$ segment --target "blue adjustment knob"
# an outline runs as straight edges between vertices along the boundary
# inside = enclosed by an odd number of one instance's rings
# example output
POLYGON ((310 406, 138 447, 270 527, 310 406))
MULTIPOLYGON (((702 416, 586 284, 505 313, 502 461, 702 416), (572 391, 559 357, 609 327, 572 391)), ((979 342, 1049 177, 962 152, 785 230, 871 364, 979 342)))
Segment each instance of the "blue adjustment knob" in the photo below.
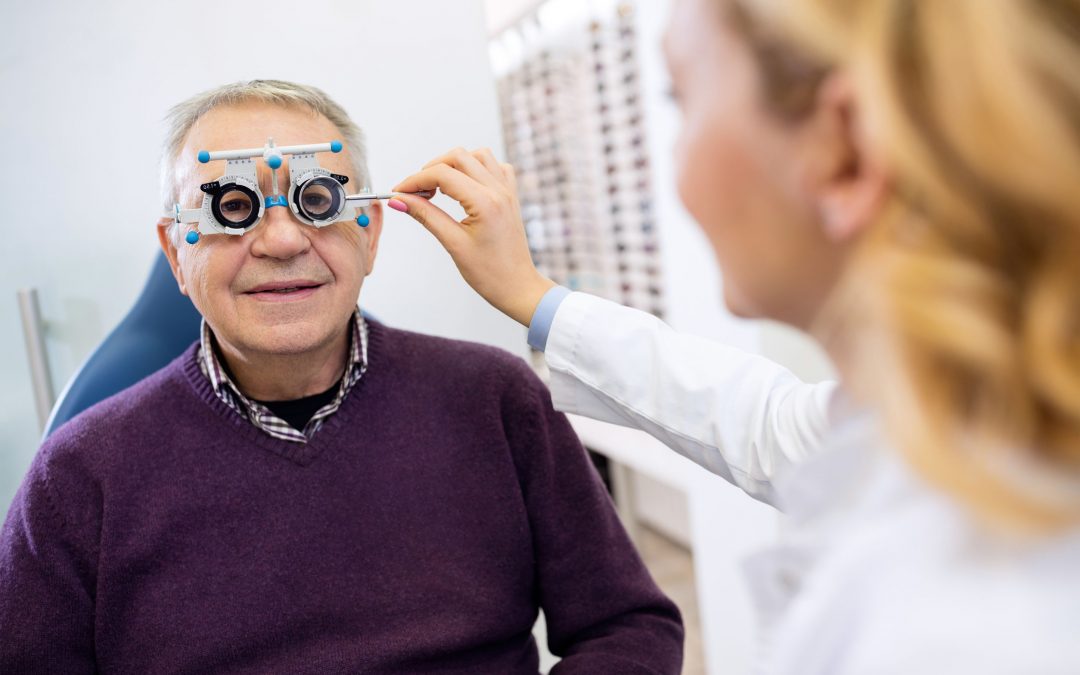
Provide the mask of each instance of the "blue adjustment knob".
POLYGON ((361 227, 366 227, 370 224, 370 220, 369 216, 365 214, 361 214, 356 220, 357 224, 361 227))
POLYGON ((201 163, 208 163, 210 160, 210 152, 203 150, 198 152, 198 161, 201 163))
POLYGON ((282 157, 274 155, 270 157, 267 161, 267 163, 271 168, 276 170, 281 167, 282 163, 282 157))
POLYGON ((334 153, 340 153, 343 148, 343 144, 339 141, 335 140, 331 142, 331 151, 334 153))
POLYGON ((189 231, 186 236, 185 239, 188 244, 193 245, 197 243, 200 238, 199 234, 195 231, 189 231))

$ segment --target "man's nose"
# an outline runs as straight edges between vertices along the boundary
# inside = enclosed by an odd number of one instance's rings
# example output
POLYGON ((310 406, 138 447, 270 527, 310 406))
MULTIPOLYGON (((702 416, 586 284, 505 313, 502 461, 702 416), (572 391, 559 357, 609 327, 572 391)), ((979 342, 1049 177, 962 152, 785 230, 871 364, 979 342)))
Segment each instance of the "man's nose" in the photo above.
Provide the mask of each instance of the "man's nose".
POLYGON ((265 208, 261 223, 247 236, 255 236, 251 251, 253 255, 284 259, 288 259, 306 252, 311 246, 309 236, 313 228, 299 221, 288 206, 279 204, 265 208))

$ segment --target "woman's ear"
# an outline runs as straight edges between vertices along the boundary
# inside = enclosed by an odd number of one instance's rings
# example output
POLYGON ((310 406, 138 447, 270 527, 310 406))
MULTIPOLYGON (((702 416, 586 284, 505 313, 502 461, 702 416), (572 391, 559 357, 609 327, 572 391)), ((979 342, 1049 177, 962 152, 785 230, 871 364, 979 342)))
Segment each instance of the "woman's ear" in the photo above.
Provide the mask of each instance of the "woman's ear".
POLYGON ((844 73, 834 73, 824 80, 819 91, 815 109, 814 132, 820 136, 812 148, 821 155, 814 163, 816 175, 811 179, 811 188, 826 238, 839 243, 848 241, 865 231, 875 220, 884 204, 890 185, 889 175, 871 143, 864 111, 860 108, 850 76, 844 73))
POLYGON ((178 260, 178 253, 177 249, 169 235, 169 229, 176 223, 172 218, 162 217, 157 224, 157 232, 160 244, 162 249, 165 254, 178 285, 180 291, 183 295, 187 295, 186 290, 186 286, 182 270, 179 265, 178 260))

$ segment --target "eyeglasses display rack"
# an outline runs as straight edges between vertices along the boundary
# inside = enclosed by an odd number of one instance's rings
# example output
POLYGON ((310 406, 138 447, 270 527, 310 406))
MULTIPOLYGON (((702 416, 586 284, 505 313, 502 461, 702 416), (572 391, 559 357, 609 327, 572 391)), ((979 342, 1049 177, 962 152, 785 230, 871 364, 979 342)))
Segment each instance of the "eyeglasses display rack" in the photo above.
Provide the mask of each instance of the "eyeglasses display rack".
POLYGON ((628 1, 569 15, 554 11, 566 2, 551 0, 494 38, 491 50, 496 77, 508 160, 517 170, 522 212, 533 258, 540 271, 568 288, 589 292, 664 317, 665 308, 645 120, 637 44, 636 8, 628 1))

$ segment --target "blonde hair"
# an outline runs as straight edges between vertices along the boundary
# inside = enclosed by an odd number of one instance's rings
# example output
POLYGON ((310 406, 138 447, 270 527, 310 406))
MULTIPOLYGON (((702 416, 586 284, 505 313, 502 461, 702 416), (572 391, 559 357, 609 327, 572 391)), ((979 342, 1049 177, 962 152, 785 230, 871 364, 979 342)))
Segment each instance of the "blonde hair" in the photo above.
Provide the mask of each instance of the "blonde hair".
MULTIPOLYGON (((996 522, 1054 525, 1080 520, 1080 0, 733 0, 757 52, 775 51, 777 35, 787 48, 785 63, 803 63, 802 72, 761 60, 767 92, 780 91, 837 67, 853 76, 861 113, 872 121, 874 149, 881 153, 894 179, 889 202, 862 242, 824 318, 853 347, 852 388, 882 411, 889 434, 917 471, 996 522)), ((797 114, 804 97, 791 104, 778 101, 785 115, 797 114)))
MULTIPOLYGON (((287 107, 305 108, 324 117, 337 127, 341 134, 341 141, 349 154, 358 190, 371 187, 371 179, 367 163, 365 138, 362 130, 339 104, 318 88, 281 80, 251 80, 227 84, 197 94, 173 106, 165 116, 166 133, 160 165, 160 179, 162 203, 166 213, 170 213, 178 199, 179 187, 176 183, 175 164, 188 133, 199 119, 217 107, 255 102, 287 107)), ((178 228, 174 226, 171 234, 175 235, 178 228)))

